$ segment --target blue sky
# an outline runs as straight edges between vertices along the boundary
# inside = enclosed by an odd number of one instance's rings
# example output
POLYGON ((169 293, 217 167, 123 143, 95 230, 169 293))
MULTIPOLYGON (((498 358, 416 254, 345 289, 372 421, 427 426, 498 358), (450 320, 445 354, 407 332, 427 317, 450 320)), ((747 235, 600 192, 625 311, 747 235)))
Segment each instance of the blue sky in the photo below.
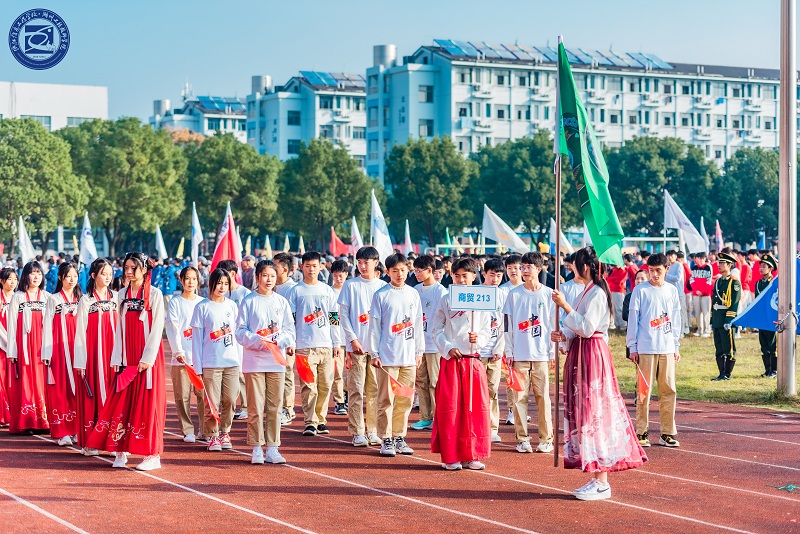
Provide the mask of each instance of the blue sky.
POLYGON ((300 70, 325 70, 363 73, 372 60, 372 45, 396 43, 399 55, 407 55, 436 38, 446 38, 539 44, 555 43, 560 32, 569 46, 654 53, 667 61, 778 68, 780 0, 673 0, 666 2, 623 0, 524 1, 508 0, 344 0, 178 1, 130 0, 126 2, 102 0, 2 0, 0 7, 0 80, 8 81, 102 85, 109 87, 109 113, 112 118, 129 115, 146 119, 152 112, 152 100, 163 98, 179 101, 182 84, 187 76, 196 94, 247 95, 252 74, 270 74, 279 85, 300 70), (33 7, 46 7, 60 14, 69 26, 72 42, 68 55, 58 66, 46 71, 30 71, 13 60, 7 46, 7 30, 18 15, 33 7))

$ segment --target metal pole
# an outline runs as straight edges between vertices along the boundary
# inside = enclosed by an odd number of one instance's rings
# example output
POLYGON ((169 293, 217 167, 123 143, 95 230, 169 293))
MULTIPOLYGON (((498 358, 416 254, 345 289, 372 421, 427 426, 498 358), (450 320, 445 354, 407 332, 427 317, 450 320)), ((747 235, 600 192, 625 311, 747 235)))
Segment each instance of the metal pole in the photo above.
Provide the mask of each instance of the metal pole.
MULTIPOLYGON (((556 198, 555 215, 556 230, 557 234, 556 241, 557 245, 554 262, 555 268, 555 290, 560 291, 560 243, 561 221, 561 162, 560 155, 557 155, 555 166, 556 188, 555 194, 556 198)), ((559 467, 560 430, 561 420, 559 416, 560 408, 560 362, 559 343, 555 341, 555 389, 554 416, 553 420, 554 426, 554 467, 559 467)), ((556 306, 555 323, 555 331, 560 333, 560 325, 559 321, 560 309, 556 306)))
POLYGON ((778 253, 780 265, 780 278, 778 294, 778 315, 780 319, 786 317, 783 330, 777 334, 778 370, 778 391, 785 395, 796 395, 795 359, 796 355, 795 337, 797 318, 794 314, 796 303, 796 249, 797 235, 796 230, 797 188, 796 175, 797 153, 796 97, 797 83, 796 54, 796 0, 781 0, 780 104, 779 137, 780 156, 779 183, 779 196, 778 253))

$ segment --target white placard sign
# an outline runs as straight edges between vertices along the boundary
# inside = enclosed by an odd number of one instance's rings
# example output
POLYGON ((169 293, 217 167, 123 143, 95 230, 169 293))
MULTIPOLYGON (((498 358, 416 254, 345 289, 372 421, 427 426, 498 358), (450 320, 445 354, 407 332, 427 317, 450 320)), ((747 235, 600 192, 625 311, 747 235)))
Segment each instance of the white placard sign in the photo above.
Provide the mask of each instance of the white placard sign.
POLYGON ((471 285, 459 285, 451 284, 449 287, 450 309, 456 311, 495 311, 497 306, 497 286, 471 285))

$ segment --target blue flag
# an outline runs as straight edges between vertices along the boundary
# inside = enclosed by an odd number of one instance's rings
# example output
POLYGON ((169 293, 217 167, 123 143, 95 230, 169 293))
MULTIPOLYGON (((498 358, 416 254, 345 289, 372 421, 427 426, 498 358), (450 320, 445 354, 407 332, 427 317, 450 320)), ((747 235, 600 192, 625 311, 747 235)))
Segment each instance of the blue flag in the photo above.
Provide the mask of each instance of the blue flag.
POLYGON ((762 250, 766 249, 765 232, 766 231, 761 231, 759 234, 759 239, 756 248, 760 250, 762 250))
MULTIPOLYGON (((763 291, 759 295, 747 308, 732 321, 732 325, 741 327, 752 328, 768 331, 776 331, 776 326, 774 322, 779 320, 778 313, 778 283, 779 277, 775 277, 768 287, 763 291)), ((797 260, 798 269, 797 274, 799 284, 800 282, 800 259, 797 260)), ((798 324, 797 333, 800 334, 800 324, 798 324)), ((800 312, 800 306, 797 306, 796 311, 800 312)))

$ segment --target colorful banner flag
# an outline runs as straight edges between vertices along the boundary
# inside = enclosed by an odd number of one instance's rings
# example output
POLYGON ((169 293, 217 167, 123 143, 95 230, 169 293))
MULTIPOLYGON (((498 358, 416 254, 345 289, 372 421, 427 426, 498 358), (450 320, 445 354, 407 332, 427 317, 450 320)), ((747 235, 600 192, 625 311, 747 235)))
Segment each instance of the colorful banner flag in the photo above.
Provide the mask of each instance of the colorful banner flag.
POLYGON ((515 391, 520 392, 524 390, 524 387, 522 386, 521 379, 517 370, 510 366, 505 356, 503 356, 501 362, 501 367, 502 371, 506 374, 506 383, 507 387, 515 391))
POLYGON ((88 216, 88 212, 85 212, 83 226, 81 231, 80 246, 79 261, 85 265, 90 265, 98 256, 92 233, 90 222, 88 216))
POLYGON ((705 252, 705 242, 701 234, 693 225, 666 189, 664 191, 665 198, 664 211, 664 224, 665 228, 673 228, 679 230, 689 252, 705 252))
POLYGON ((220 416, 216 405, 212 401, 209 395, 207 390, 204 389, 204 397, 207 408, 219 425, 220 420, 220 416))
POLYGON ((269 235, 267 234, 265 237, 264 245, 262 253, 264 255, 269 259, 272 259, 273 255, 273 251, 272 249, 269 235))
POLYGON ((303 255, 306 252, 302 235, 299 236, 298 250, 299 254, 303 255))
POLYGON ((335 230, 333 226, 331 226, 330 251, 333 256, 338 258, 340 256, 348 253, 351 249, 351 247, 347 245, 336 235, 335 230))
MULTIPOLYGON (((241 264, 241 243, 238 238, 235 224, 230 207, 230 202, 227 203, 226 214, 218 238, 211 264, 210 271, 213 272, 219 262, 223 260, 234 260, 237 264, 241 264)), ((239 277, 237 272, 237 282, 239 277)))
POLYGON ((288 234, 286 234, 285 237, 283 251, 284 252, 288 253, 290 250, 290 243, 288 234))
POLYGON ((410 235, 409 221, 406 218, 405 225, 404 248, 404 254, 407 255, 414 251, 413 244, 410 235))
POLYGON ((724 242, 721 228, 718 220, 716 220, 715 233, 715 237, 717 252, 721 251, 724 246, 724 242))
POLYGON ((183 237, 182 236, 178 246, 175 257, 181 259, 183 258, 185 242, 185 238, 183 237))
POLYGON ((637 394, 640 398, 644 398, 648 395, 649 389, 649 384, 642 371, 637 363, 637 394))
POLYGON ((710 251, 710 243, 708 235, 705 229, 704 223, 704 219, 701 215, 700 230, 701 236, 703 239, 705 247, 704 250, 706 252, 710 251))
MULTIPOLYGON (((737 317, 733 319, 731 324, 735 326, 776 332, 776 322, 780 320, 778 313, 778 295, 779 281, 780 277, 778 276, 742 311, 739 312, 737 317)), ((798 281, 800 281, 800 259, 796 259, 797 267, 796 276, 798 281)), ((800 312, 800 302, 796 308, 796 312, 800 312)), ((797 327, 797 333, 800 334, 800 322, 797 327)))
POLYGON ((381 261, 385 261, 388 256, 392 255, 394 251, 386 222, 374 192, 372 189, 371 200, 371 228, 370 232, 372 237, 373 246, 378 250, 381 261))
POLYGON ((196 209, 195 203, 193 201, 192 210, 191 246, 191 263, 197 267, 199 255, 199 247, 204 239, 196 209))
MULTIPOLYGON (((581 209, 594 246, 600 262, 623 266, 621 247, 624 236, 608 188, 609 174, 592 126, 581 100, 573 78, 562 37, 559 35, 558 54, 558 111, 559 117, 556 123, 554 147, 557 154, 568 155, 581 209)), ((560 159, 556 164, 560 166, 560 159)))
POLYGON ((316 382, 315 381, 314 375, 308 360, 308 356, 300 353, 296 353, 295 364, 299 378, 307 384, 316 382))
POLYGON ((484 211, 482 225, 483 237, 491 239, 513 251, 521 253, 525 253, 530 251, 530 249, 512 228, 507 224, 484 203, 484 211))
POLYGON ((251 236, 248 235, 244 248, 244 254, 247 255, 251 255, 251 236))
POLYGON ((187 364, 184 364, 184 369, 185 367, 189 379, 194 388, 201 391, 204 390, 204 384, 201 378, 191 365, 187 364))
POLYGON ((562 231, 557 231, 555 221, 552 217, 550 220, 549 235, 549 248, 551 254, 556 254, 557 250, 564 250, 569 254, 575 253, 574 249, 562 231), (556 245, 556 235, 558 232, 560 241, 558 245, 556 245))

